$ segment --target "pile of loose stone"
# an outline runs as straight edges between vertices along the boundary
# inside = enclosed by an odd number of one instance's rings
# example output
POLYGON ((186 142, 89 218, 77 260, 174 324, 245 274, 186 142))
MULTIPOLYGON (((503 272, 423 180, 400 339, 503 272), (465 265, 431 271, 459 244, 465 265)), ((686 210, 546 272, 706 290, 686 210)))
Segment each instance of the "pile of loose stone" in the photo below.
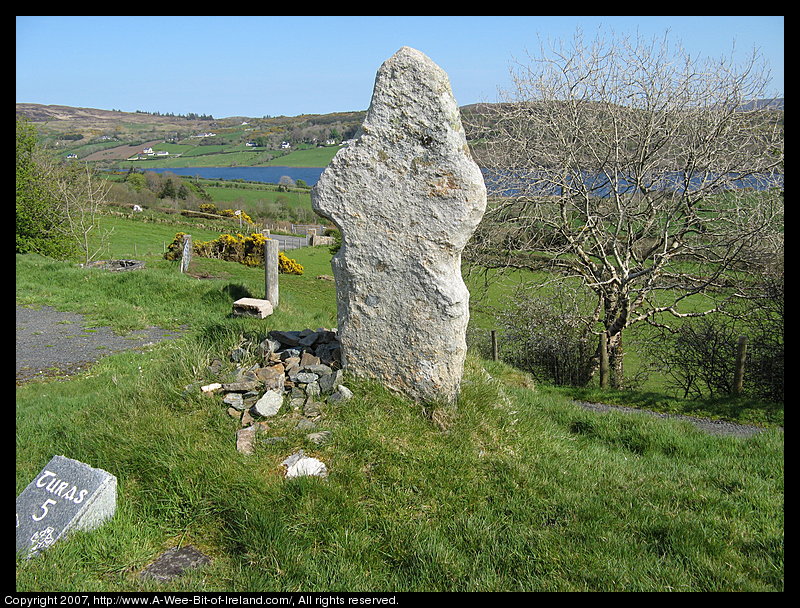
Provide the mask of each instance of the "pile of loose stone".
MULTIPOLYGON (((263 342, 237 347, 230 355, 231 362, 243 363, 254 350, 256 362, 236 368, 232 382, 216 382, 200 387, 204 394, 220 395, 229 415, 239 421, 236 449, 243 454, 252 454, 257 440, 268 443, 288 441, 286 437, 269 436, 270 423, 277 415, 282 421, 295 420, 294 430, 309 431, 305 438, 316 444, 323 444, 331 437, 331 431, 317 429, 323 420, 326 405, 349 400, 353 393, 341 383, 343 375, 340 359, 340 347, 335 330, 320 328, 316 330, 290 331, 271 331, 263 342)), ((283 462, 287 469, 287 477, 302 475, 327 476, 325 465, 316 459, 305 457, 301 449, 283 462)), ((218 375, 226 364, 217 358, 209 367, 209 371, 218 375)))

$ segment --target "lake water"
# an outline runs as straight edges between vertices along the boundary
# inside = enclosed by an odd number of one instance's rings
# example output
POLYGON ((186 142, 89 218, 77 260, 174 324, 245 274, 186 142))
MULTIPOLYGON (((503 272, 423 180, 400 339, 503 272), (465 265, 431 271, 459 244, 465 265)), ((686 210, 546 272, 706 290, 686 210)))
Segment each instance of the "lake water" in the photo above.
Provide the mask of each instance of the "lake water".
MULTIPOLYGON (((522 172, 518 174, 483 171, 488 192, 503 196, 514 196, 520 194, 520 185, 523 185, 526 194, 557 196, 563 194, 565 188, 569 187, 571 192, 585 192, 592 196, 604 198, 610 196, 613 191, 619 194, 635 194, 638 190, 637 182, 618 175, 613 182, 606 174, 583 171, 578 177, 570 177, 571 185, 564 184, 560 175, 548 176, 543 173, 522 172)), ((779 173, 763 174, 754 174, 741 177, 736 174, 717 175, 707 174, 698 174, 686 180, 683 172, 667 172, 656 175, 651 182, 642 179, 642 184, 650 190, 694 191, 704 188, 714 191, 737 189, 765 190, 771 188, 782 188, 784 183, 784 175, 779 173)))
POLYGON ((281 166, 268 166, 266 167, 195 167, 173 168, 149 168, 144 170, 160 173, 168 172, 183 176, 196 176, 202 178, 226 180, 240 180, 278 184, 281 177, 287 176, 294 180, 302 179, 309 187, 315 185, 325 168, 301 168, 281 166))
MULTIPOLYGON (((145 170, 162 173, 169 172, 179 175, 222 180, 241 180, 277 184, 283 175, 295 180, 301 179, 309 186, 315 186, 325 168, 301 168, 281 166, 269 166, 267 167, 197 167, 175 168, 149 168, 145 170)), ((740 181, 736 180, 728 186, 736 188, 748 187, 759 190, 771 187, 783 187, 783 174, 774 174, 769 176, 756 176, 740 181)), ((517 193, 513 186, 507 186, 484 170, 484 176, 490 194, 513 195, 517 193)), ((608 196, 611 187, 605 177, 591 176, 587 173, 584 178, 585 182, 590 185, 594 195, 602 197, 608 196)), ((542 194, 556 194, 551 187, 545 187, 549 191, 543 191, 542 194)), ((681 174, 675 173, 675 182, 680 183, 681 174)), ((672 187, 666 183, 663 187, 672 187)), ((632 183, 629 187, 633 189, 632 183)))

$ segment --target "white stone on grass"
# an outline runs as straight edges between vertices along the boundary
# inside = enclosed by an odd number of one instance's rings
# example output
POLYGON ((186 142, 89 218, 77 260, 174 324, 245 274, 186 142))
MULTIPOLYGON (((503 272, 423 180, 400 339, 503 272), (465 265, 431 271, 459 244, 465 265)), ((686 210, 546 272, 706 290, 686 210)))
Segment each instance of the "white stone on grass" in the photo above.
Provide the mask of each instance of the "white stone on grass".
POLYGON ((247 316, 259 318, 265 318, 273 313, 273 305, 269 300, 252 298, 241 298, 233 303, 233 314, 236 316, 247 316))
POLYGON ((279 393, 274 391, 268 390, 264 394, 255 404, 252 409, 258 415, 264 417, 268 417, 276 415, 280 409, 283 403, 283 396, 279 393))
POLYGON ((286 478, 293 478, 305 476, 327 477, 328 473, 326 465, 318 459, 304 456, 304 451, 300 450, 286 459, 281 464, 287 467, 286 478))

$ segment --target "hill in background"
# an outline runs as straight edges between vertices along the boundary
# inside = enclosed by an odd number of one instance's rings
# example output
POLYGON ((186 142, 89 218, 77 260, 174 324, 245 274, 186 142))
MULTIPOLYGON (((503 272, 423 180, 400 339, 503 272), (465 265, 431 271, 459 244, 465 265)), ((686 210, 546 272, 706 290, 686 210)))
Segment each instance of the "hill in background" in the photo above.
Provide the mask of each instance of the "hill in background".
POLYGON ((177 140, 213 131, 217 138, 215 142, 234 143, 231 139, 244 142, 262 137, 285 140, 296 143, 326 140, 333 134, 338 139, 345 139, 352 136, 364 120, 365 111, 304 115, 254 118, 241 116, 222 118, 205 117, 192 114, 187 116, 166 115, 144 112, 126 112, 100 109, 26 103, 16 103, 16 117, 23 117, 36 124, 42 137, 53 144, 58 141, 100 140, 105 141, 113 140, 123 143, 139 143, 157 139, 177 140))

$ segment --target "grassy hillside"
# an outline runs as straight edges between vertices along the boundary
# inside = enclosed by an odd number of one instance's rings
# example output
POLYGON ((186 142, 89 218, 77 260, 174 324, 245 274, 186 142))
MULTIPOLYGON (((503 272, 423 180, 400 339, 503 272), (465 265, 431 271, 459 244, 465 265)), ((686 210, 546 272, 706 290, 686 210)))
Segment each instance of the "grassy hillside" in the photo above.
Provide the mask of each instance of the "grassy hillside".
POLYGON ((106 168, 136 168, 206 166, 260 166, 272 164, 299 167, 325 167, 339 147, 324 144, 333 137, 337 144, 353 135, 364 120, 365 111, 292 116, 206 118, 161 115, 156 113, 135 112, 16 103, 16 117, 24 117, 35 125, 44 144, 61 158, 73 155, 106 168), (145 148, 169 152, 169 156, 130 163, 125 161, 145 148), (292 146, 288 151, 280 146, 285 141, 292 146), (209 132, 212 136, 198 137, 209 132), (258 146, 245 145, 256 142, 258 146))
MULTIPOLYGON (((197 387, 211 378, 208 363, 273 330, 336 325, 334 284, 314 277, 331 272, 327 247, 291 251, 307 270, 302 276, 280 275, 281 306, 265 320, 231 318, 231 303, 241 295, 263 296, 263 270, 220 261, 194 259, 194 276, 181 274, 155 250, 146 252, 147 269, 129 273, 107 273, 33 256, 17 256, 17 304, 86 312, 94 322, 124 330, 153 325, 186 329, 182 337, 142 351, 113 355, 68 381, 39 382, 16 387, 16 489, 19 493, 55 453, 113 472, 118 478, 118 510, 113 519, 92 533, 78 533, 33 560, 16 562, 16 589, 23 591, 783 591, 783 432, 769 430, 747 439, 707 435, 685 423, 648 417, 587 412, 564 397, 536 387, 524 373, 470 353, 457 410, 423 408, 370 382, 346 379, 356 397, 344 405, 326 406, 319 430, 332 430, 332 440, 321 446, 309 442, 290 413, 270 420, 269 435, 287 437, 285 442, 258 445, 255 454, 246 457, 235 450, 236 424, 218 398, 203 396, 197 387), (165 585, 140 580, 137 574, 166 548, 191 544, 213 558, 212 564, 165 585), (299 448, 327 463, 329 478, 283 479, 280 462, 299 448)), ((150 227, 118 224, 114 252, 131 258, 133 243, 163 238, 150 227)))

